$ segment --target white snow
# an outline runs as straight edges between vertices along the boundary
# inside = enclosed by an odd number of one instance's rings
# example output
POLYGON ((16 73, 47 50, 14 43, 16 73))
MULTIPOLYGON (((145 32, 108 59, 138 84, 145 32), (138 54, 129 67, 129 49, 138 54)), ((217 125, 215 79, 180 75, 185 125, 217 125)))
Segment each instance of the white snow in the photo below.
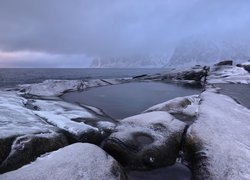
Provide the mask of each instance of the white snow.
POLYGON ((35 101, 31 104, 38 106, 36 107, 39 107, 39 111, 33 111, 34 113, 35 114, 44 119, 49 123, 57 127, 77 136, 79 136, 90 131, 94 131, 98 132, 100 130, 97 128, 101 128, 106 129, 104 128, 112 129, 114 126, 114 124, 110 122, 104 123, 99 122, 97 117, 96 117, 90 113, 84 108, 73 104, 62 101, 44 100, 32 100, 35 101), (99 127, 94 127, 84 123, 85 122, 75 122, 74 119, 78 119, 76 118, 91 120, 98 122, 99 127))
POLYGON ((217 71, 216 69, 211 71, 209 74, 208 79, 207 77, 207 82, 211 84, 216 83, 234 83, 249 84, 250 82, 250 73, 249 73, 242 67, 230 66, 226 66, 224 67, 220 67, 217 71))
POLYGON ((183 97, 178 97, 173 99, 156 105, 151 107, 144 112, 159 111, 165 111, 171 113, 182 113, 187 115, 194 116, 197 114, 199 102, 200 100, 199 95, 193 95, 189 96, 183 97))
POLYGON ((111 79, 105 79, 104 81, 100 79, 95 79, 97 80, 88 80, 84 81, 80 80, 45 80, 45 81, 41 83, 31 84, 19 85, 20 88, 26 91, 23 93, 32 95, 49 97, 50 96, 59 96, 63 94, 64 92, 69 91, 83 90, 88 88, 101 86, 110 85, 110 83, 115 84, 121 83, 121 82, 126 79, 115 79, 117 80, 111 79))
POLYGON ((120 121, 120 122, 115 129, 115 131, 110 137, 114 136, 114 137, 122 140, 127 138, 134 133, 140 132, 141 133, 149 134, 153 139, 154 137, 154 144, 156 145, 160 145, 167 139, 168 139, 167 135, 171 136, 174 133, 180 132, 181 134, 186 124, 176 119, 170 114, 166 112, 160 111, 153 111, 155 112, 150 112, 141 114, 126 118, 120 121), (154 129, 154 125, 158 125, 156 124, 160 124, 165 127, 164 132, 160 132, 154 129))
POLYGON ((227 96, 214 93, 213 91, 206 91, 200 95, 202 100, 199 110, 199 115, 197 120, 191 127, 187 135, 192 138, 197 143, 202 143, 204 155, 208 158, 205 164, 211 179, 228 179, 237 180, 250 179, 250 110, 238 104, 231 98, 227 96))
POLYGON ((44 179, 49 180, 53 180, 57 179, 64 180, 78 180, 82 179, 87 180, 91 180, 110 179, 108 180, 117 179, 115 180, 122 179, 123 175, 121 169, 116 161, 104 151, 100 148, 94 145, 86 143, 77 143, 72 145, 71 145, 53 152, 48 155, 44 157, 39 158, 34 162, 21 168, 17 170, 0 175, 0 179, 5 180, 12 180, 16 179, 21 180, 40 180, 44 179))
POLYGON ((38 133, 43 133, 50 132, 50 130, 53 127, 44 123, 36 116, 32 113, 32 111, 24 107, 25 99, 19 96, 14 92, 12 92, 0 91, 0 116, 1 114, 0 121, 0 138, 4 138, 13 136, 29 134, 38 133))

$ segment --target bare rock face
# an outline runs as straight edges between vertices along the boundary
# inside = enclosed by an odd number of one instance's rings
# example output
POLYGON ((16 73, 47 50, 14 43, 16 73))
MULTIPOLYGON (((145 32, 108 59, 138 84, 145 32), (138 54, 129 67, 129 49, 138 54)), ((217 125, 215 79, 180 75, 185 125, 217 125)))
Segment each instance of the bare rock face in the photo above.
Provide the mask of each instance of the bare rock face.
POLYGON ((34 162, 17 170, 13 171, 0 175, 0 179, 9 180, 17 179, 21 180, 25 180, 27 179, 31 180, 44 179, 59 179, 63 180, 74 179, 78 180, 82 179, 101 180, 99 179, 118 180, 122 180, 126 178, 123 171, 119 164, 113 158, 100 148, 96 145, 85 143, 76 143, 53 152, 46 156, 39 158, 34 162))
POLYGON ((13 143, 12 142, 10 137, 9 141, 5 139, 1 141, 5 141, 1 147, 1 151, 5 152, 5 157, 3 157, 1 162, 2 162, 0 166, 0 173, 3 173, 9 171, 14 170, 24 165, 29 163, 34 160, 41 155, 45 153, 53 151, 65 146, 68 145, 67 139, 66 138, 63 134, 54 132, 49 133, 35 134, 20 136, 15 139, 13 143))
POLYGON ((217 66, 228 65, 232 66, 233 64, 233 60, 226 60, 222 61, 214 65, 217 66))
POLYGON ((175 161, 178 154, 181 136, 186 124, 174 118, 173 116, 166 112, 155 111, 155 112, 146 113, 134 116, 121 120, 113 132, 106 141, 104 145, 104 149, 115 158, 124 165, 132 169, 144 169, 155 168, 168 165, 173 165, 175 161))

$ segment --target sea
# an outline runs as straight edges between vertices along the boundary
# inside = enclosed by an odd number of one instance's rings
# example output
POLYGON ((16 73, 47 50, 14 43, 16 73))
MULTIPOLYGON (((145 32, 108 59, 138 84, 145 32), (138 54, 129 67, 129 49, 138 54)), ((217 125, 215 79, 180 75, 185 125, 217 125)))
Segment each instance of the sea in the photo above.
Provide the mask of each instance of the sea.
POLYGON ((0 88, 8 88, 13 87, 20 84, 25 84, 38 83, 42 82, 47 79, 64 80, 85 80, 89 79, 110 78, 119 78, 130 77, 145 74, 151 74, 162 73, 168 71, 167 69, 149 68, 143 69, 145 68, 136 68, 132 69, 126 68, 122 69, 96 68, 72 68, 68 69, 60 68, 52 69, 54 68, 2 68, 0 71, 0 88))

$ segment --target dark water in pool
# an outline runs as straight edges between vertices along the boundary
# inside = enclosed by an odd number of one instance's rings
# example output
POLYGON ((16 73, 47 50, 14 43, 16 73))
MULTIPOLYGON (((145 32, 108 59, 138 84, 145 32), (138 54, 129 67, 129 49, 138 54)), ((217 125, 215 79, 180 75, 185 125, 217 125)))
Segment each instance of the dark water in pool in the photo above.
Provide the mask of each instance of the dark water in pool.
POLYGON ((192 88, 187 86, 175 84, 156 82, 137 82, 135 83, 130 83, 117 85, 107 86, 96 88, 90 89, 86 91, 80 92, 73 92, 65 94, 62 98, 66 101, 76 103, 80 103, 97 107, 101 109, 106 113, 112 117, 119 119, 138 114, 142 112, 148 108, 156 104, 161 103, 176 97, 191 95, 196 94, 200 92, 200 88, 192 88))
POLYGON ((141 68, 133 69, 110 69, 106 68, 102 69, 93 68, 71 69, 67 69, 61 68, 56 69, 50 68, 51 69, 41 68, 42 69, 36 68, 29 68, 5 69, 0 69, 0 87, 12 87, 16 85, 21 84, 38 83, 48 79, 67 80, 75 80, 106 78, 115 78, 128 77, 135 76, 143 74, 150 74, 161 73, 167 71, 167 69, 148 68, 146 69, 141 68))
POLYGON ((134 171, 128 172, 128 179, 131 180, 191 180, 192 176, 192 175, 189 169, 185 166, 177 163, 178 164, 172 165, 174 166, 165 167, 149 171, 134 171))
POLYGON ((214 85, 220 88, 221 88, 220 93, 227 95, 237 100, 237 102, 238 102, 244 106, 250 109, 250 85, 240 84, 216 84, 214 85))

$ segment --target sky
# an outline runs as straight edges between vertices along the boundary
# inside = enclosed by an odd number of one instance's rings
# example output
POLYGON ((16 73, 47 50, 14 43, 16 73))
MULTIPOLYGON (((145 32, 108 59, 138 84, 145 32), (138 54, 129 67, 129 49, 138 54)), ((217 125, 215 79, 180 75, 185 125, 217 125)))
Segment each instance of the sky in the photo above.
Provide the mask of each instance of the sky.
POLYGON ((0 0, 0 67, 89 67, 92 58, 98 57, 127 56, 139 54, 161 54, 174 47, 184 38, 195 36, 209 38, 250 37, 250 0, 72 0, 43 0, 39 1, 31 0, 0 0))

